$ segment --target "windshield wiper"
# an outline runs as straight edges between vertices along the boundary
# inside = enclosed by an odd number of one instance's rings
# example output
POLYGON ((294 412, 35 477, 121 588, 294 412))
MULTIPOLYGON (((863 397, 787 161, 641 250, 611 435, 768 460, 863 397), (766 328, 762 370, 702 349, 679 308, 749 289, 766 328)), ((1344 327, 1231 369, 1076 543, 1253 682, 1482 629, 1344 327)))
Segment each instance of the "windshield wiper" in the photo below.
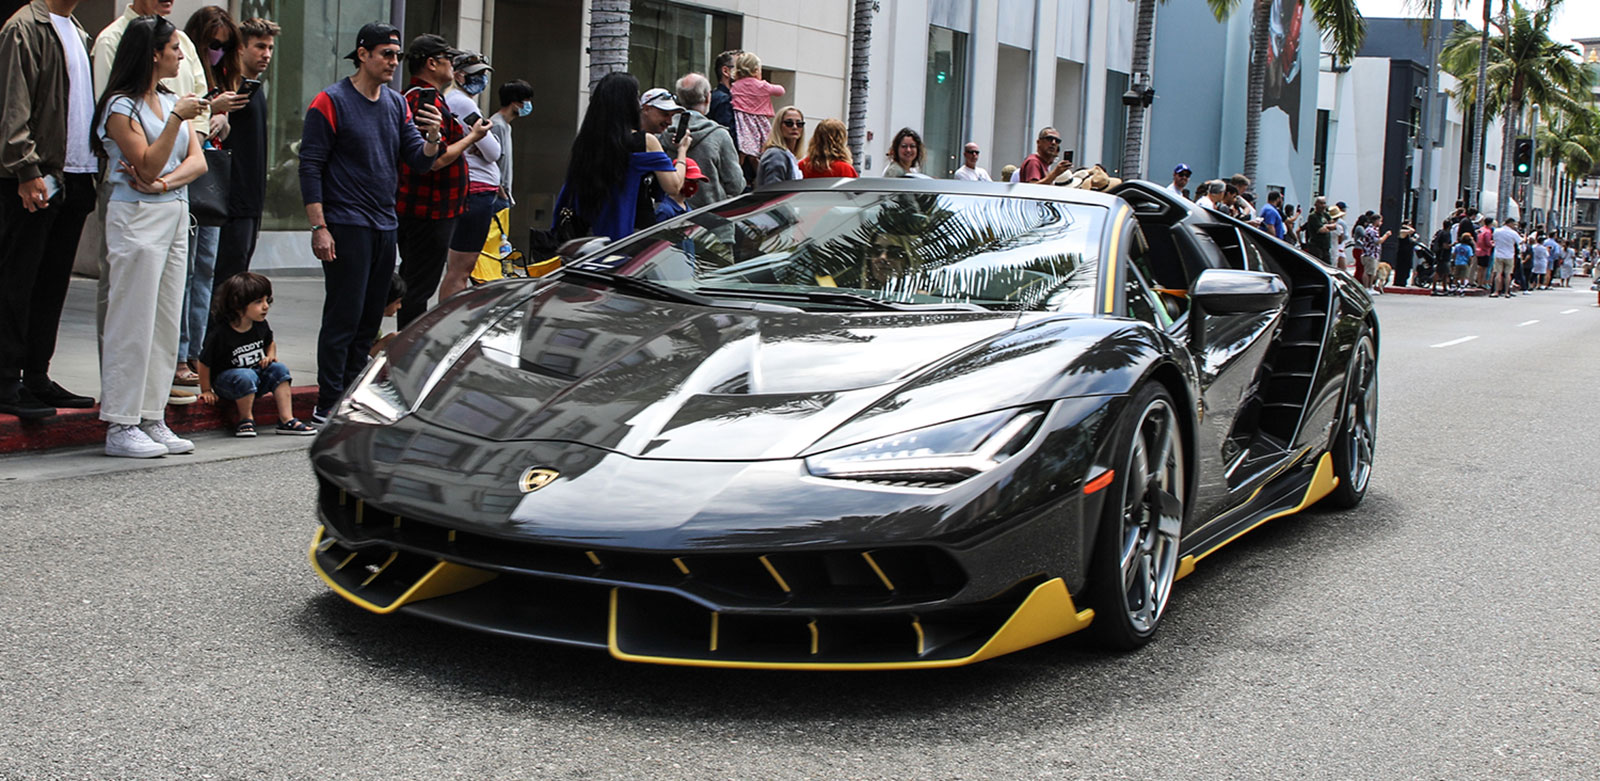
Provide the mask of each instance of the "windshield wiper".
POLYGON ((979 305, 963 302, 959 303, 945 302, 922 304, 889 301, 865 295, 840 291, 815 290, 811 291, 782 291, 701 287, 701 291, 740 297, 806 301, 818 303, 839 305, 879 311, 914 311, 921 312, 945 310, 974 311, 991 311, 979 305))
POLYGON ((560 270, 564 278, 571 277, 604 283, 612 286, 650 295, 658 299, 707 307, 717 306, 716 302, 708 298, 651 280, 578 266, 566 266, 560 270))

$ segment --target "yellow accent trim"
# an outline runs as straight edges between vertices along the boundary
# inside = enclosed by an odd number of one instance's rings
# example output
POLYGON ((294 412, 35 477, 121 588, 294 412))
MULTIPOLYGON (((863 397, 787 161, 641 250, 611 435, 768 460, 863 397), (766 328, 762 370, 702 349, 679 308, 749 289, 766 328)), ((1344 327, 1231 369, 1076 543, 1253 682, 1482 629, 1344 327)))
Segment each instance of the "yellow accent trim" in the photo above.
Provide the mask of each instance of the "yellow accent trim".
POLYGON ((783 591, 786 593, 791 593, 791 589, 784 579, 779 573, 775 567, 769 560, 767 556, 763 555, 758 558, 783 591))
POLYGON ((1105 266, 1107 270, 1105 281, 1105 292, 1103 310, 1104 315, 1114 313, 1114 305, 1116 289, 1116 273, 1119 265, 1117 261, 1122 227, 1129 213, 1128 209, 1124 208, 1119 210, 1114 220, 1110 249, 1110 256, 1105 266))
POLYGON ((690 570, 680 557, 674 557, 672 561, 683 575, 690 575, 692 574, 690 570))
POLYGON ((873 670, 947 668, 972 664, 1056 639, 1087 627, 1093 619, 1094 611, 1090 609, 1077 610, 1061 578, 1055 578, 1037 586, 996 633, 978 651, 966 657, 954 659, 893 662, 834 663, 822 662, 763 662, 665 657, 631 654, 620 649, 617 638, 618 589, 612 591, 608 635, 609 652, 614 658, 625 661, 696 667, 740 669, 807 670, 873 670))
POLYGON ((347 495, 345 489, 340 488, 339 496, 339 506, 345 506, 346 502, 347 495))
POLYGON ((585 551, 585 554, 589 561, 595 566, 602 566, 602 562, 598 556, 594 551, 585 551))
POLYGON ((869 552, 863 551, 861 555, 888 590, 893 591, 895 588, 891 580, 876 562, 869 552))
MULTIPOLYGON (((718 651, 719 639, 719 622, 720 614, 714 611, 712 613, 710 646, 709 651, 714 652, 718 651)), ((612 622, 614 626, 615 589, 613 589, 612 604, 613 605, 612 622)))
POLYGON ((355 506, 355 523, 360 526, 364 521, 364 500, 357 499, 355 506))
POLYGON ((925 634, 918 618, 913 617, 912 626, 916 634, 917 640, 916 646, 917 648, 917 655, 920 656, 925 653, 925 634))
POLYGON ((360 585, 364 587, 368 585, 381 575, 398 557, 398 550, 394 550, 390 555, 378 569, 370 574, 360 585))
POLYGON ((395 530, 401 528, 402 522, 402 516, 398 515, 394 515, 393 518, 392 526, 395 530))
POLYGON ((835 281, 830 275, 822 274, 815 277, 817 284, 823 287, 838 287, 835 281))
POLYGON ((1174 579, 1176 581, 1181 580, 1194 572, 1196 559, 1193 555, 1185 556, 1180 559, 1178 569, 1174 579))
POLYGON ((448 531, 447 538, 447 542, 453 543, 456 541, 457 531, 453 529, 448 531))
POLYGON ((340 571, 358 556, 358 553, 352 552, 344 559, 340 563, 336 568, 336 571, 340 571))
POLYGON ((1312 478, 1300 502, 1293 508, 1268 515, 1197 556, 1186 556, 1181 561, 1175 579, 1179 579, 1193 572, 1195 564, 1268 521, 1300 512, 1326 496, 1339 485, 1339 478, 1334 475, 1331 454, 1325 452, 1319 460, 1312 478))
MULTIPOLYGON (((388 614, 409 603, 460 592, 482 584, 497 577, 496 573, 452 563, 441 561, 389 605, 378 605, 354 594, 333 580, 321 567, 316 555, 318 546, 323 538, 326 528, 319 526, 308 553, 313 569, 325 583, 343 598, 373 613, 388 614)), ((340 567, 356 557, 356 553, 352 553, 340 567)))
POLYGON ((808 628, 810 633, 810 654, 814 656, 818 653, 819 645, 819 632, 816 620, 812 619, 808 624, 808 628))

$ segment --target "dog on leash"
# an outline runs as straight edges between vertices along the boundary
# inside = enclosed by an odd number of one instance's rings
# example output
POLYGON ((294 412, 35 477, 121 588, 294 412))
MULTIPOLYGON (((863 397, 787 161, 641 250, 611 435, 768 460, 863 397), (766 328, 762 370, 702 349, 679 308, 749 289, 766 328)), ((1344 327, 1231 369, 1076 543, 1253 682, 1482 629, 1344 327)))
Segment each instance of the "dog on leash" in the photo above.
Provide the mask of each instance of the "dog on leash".
POLYGON ((1393 269, 1390 263, 1384 262, 1380 262, 1377 267, 1374 288, 1381 293, 1386 287, 1390 285, 1393 279, 1393 269))

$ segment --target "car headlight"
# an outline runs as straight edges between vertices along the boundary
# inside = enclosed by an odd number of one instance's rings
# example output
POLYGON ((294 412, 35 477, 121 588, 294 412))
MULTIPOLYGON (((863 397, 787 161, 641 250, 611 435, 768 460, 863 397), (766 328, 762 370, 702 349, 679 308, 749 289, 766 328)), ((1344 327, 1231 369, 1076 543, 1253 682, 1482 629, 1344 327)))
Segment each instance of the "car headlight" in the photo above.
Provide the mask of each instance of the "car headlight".
POLYGON ((1021 450, 1036 432, 1044 416, 1042 411, 1035 409, 1010 409, 974 416, 889 436, 807 457, 804 462, 810 474, 818 477, 875 480, 895 479, 934 482, 957 482, 990 470, 1021 450))
POLYGON ((408 405, 389 375, 389 365, 387 353, 379 353, 357 378, 338 406, 336 414, 357 422, 375 425, 389 425, 398 421, 410 411, 408 405))

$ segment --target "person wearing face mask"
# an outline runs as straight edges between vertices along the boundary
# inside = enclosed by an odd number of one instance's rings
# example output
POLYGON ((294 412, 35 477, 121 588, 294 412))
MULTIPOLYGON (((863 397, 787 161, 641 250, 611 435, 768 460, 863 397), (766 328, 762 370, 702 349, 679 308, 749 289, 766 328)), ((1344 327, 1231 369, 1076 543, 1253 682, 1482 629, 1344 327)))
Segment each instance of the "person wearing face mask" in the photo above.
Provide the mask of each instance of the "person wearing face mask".
POLYGON ((494 208, 496 213, 514 204, 512 193, 513 177, 513 148, 510 122, 517 118, 529 116, 532 112, 534 91, 526 81, 518 79, 501 84, 498 94, 501 108, 490 117, 491 127, 490 132, 500 144, 501 154, 498 163, 500 177, 499 196, 494 208))
POLYGON ((484 245, 500 196, 500 174, 499 161, 504 154, 499 139, 492 132, 492 121, 482 118, 476 98, 485 91, 493 70, 481 53, 463 52, 453 59, 455 87, 444 96, 453 118, 466 133, 474 133, 479 125, 485 131, 464 153, 469 175, 466 210, 459 218, 450 242, 446 268, 439 289, 439 300, 443 301, 466 287, 484 245), (480 117, 471 127, 466 122, 474 116, 480 117))

